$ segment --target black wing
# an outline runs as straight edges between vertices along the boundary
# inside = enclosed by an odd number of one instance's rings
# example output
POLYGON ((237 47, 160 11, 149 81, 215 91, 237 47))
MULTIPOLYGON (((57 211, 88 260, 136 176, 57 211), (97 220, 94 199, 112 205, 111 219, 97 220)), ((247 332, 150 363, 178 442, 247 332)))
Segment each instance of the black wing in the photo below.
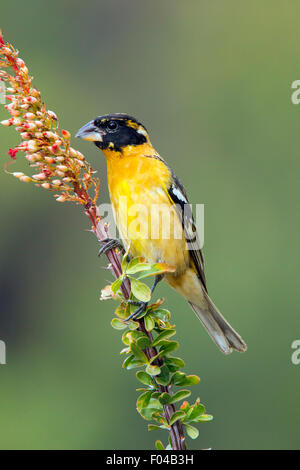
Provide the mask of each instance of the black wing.
POLYGON ((172 182, 168 190, 169 196, 176 206, 177 213, 180 218, 189 247, 190 256, 194 264, 200 279, 207 293, 206 279, 204 271, 204 258, 200 246, 199 238, 197 232, 192 212, 185 189, 174 173, 172 173, 172 182))

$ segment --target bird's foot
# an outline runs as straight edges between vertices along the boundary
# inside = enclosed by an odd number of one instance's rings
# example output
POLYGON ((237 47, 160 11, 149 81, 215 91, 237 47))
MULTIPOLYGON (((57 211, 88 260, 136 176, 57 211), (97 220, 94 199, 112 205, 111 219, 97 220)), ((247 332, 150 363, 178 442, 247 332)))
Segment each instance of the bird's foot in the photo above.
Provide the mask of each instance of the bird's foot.
POLYGON ((132 305, 138 306, 138 308, 131 314, 125 319, 123 321, 125 322, 136 319, 140 314, 144 313, 147 308, 148 304, 148 302, 147 302, 128 300, 128 303, 132 305))
MULTIPOLYGON (((134 305, 138 307, 135 311, 124 320, 122 321, 126 322, 132 319, 134 319, 146 311, 149 302, 145 302, 132 300, 131 299, 127 301, 129 304, 134 305)), ((151 288, 151 293, 152 295, 155 289, 155 288, 159 282, 163 279, 163 275, 156 275, 155 278, 154 282, 151 288)))
POLYGON ((98 253, 98 256, 100 256, 110 250, 115 248, 119 248, 123 253, 125 252, 124 248, 120 240, 119 239, 115 239, 108 238, 101 240, 101 243, 105 243, 104 244, 100 249, 98 253))

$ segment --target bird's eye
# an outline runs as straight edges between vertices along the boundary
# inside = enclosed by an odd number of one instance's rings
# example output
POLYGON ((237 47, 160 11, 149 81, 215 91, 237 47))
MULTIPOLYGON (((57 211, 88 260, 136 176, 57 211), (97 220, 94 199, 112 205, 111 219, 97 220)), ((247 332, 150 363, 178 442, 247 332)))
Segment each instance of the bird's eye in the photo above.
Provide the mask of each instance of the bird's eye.
POLYGON ((118 124, 117 122, 112 120, 113 121, 109 121, 107 124, 107 128, 111 131, 113 131, 117 129, 118 128, 118 124))
POLYGON ((100 119, 96 119, 94 122, 94 124, 96 127, 100 127, 101 124, 101 120, 100 119))

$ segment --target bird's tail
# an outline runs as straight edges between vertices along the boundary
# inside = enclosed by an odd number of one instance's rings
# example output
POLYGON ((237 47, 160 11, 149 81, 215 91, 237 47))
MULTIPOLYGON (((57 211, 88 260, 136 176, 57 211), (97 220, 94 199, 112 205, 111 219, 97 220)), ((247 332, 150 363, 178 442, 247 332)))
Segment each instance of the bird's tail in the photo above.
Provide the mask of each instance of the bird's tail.
POLYGON ((247 345, 235 330, 230 325, 225 319, 211 300, 205 291, 204 293, 206 300, 206 306, 201 308, 193 303, 189 302, 192 308, 204 326, 215 343, 224 354, 230 354, 233 349, 242 352, 247 351, 247 345))

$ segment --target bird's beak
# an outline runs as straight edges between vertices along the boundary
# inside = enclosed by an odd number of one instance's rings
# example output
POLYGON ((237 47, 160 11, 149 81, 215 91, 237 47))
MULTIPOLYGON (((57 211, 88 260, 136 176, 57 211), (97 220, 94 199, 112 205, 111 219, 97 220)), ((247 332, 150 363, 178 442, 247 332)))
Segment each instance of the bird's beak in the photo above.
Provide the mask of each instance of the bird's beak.
POLYGON ((103 140, 103 133, 101 133, 101 130, 94 125, 93 120, 85 125, 79 130, 75 136, 77 138, 81 138, 88 141, 98 142, 102 142, 103 140))

